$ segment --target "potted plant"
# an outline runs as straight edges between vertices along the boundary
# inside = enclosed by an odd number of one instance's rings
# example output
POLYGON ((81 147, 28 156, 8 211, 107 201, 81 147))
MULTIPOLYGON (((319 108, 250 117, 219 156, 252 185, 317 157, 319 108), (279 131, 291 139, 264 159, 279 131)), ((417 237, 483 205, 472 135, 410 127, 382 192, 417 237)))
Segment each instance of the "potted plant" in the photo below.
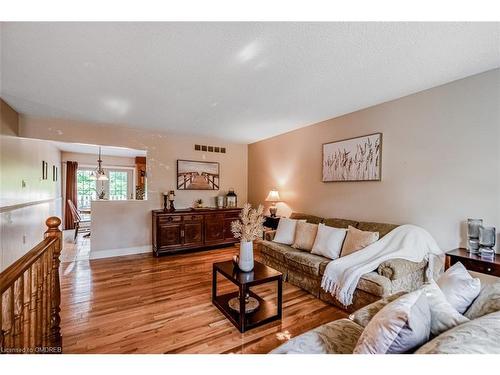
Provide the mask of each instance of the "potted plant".
POLYGON ((252 209, 250 204, 246 203, 243 207, 240 213, 240 220, 231 222, 231 230, 235 238, 240 240, 240 254, 238 258, 238 266, 242 271, 247 272, 251 271, 254 267, 253 246, 253 241, 262 236, 264 219, 263 213, 265 208, 261 205, 256 209, 252 209))

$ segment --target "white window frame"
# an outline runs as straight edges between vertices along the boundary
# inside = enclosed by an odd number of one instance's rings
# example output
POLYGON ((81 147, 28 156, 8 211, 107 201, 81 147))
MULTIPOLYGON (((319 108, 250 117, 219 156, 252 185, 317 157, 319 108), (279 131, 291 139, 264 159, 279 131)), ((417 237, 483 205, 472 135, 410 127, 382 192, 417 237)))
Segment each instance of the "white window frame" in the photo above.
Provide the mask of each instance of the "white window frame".
MULTIPOLYGON (((109 171, 122 171, 124 170, 128 172, 127 185, 127 200, 133 200, 137 197, 135 196, 136 176, 136 167, 120 166, 103 166, 106 175, 109 179, 109 171)), ((105 194, 105 198, 109 199, 110 195, 109 184, 109 180, 105 181, 96 181, 97 198, 104 188, 105 194)), ((97 167, 90 165, 79 165, 78 168, 80 170, 95 170, 97 167)))

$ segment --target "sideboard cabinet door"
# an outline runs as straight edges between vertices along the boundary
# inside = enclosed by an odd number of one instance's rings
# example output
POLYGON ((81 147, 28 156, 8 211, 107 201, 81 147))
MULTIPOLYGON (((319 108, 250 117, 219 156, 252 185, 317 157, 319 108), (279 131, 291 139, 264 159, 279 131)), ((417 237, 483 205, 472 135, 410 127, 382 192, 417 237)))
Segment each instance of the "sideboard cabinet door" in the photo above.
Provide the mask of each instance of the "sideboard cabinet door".
POLYGON ((178 246, 182 245, 182 224, 172 223, 174 224, 159 224, 158 229, 158 247, 161 249, 178 246))
POLYGON ((183 246, 203 246, 204 241, 203 240, 203 220, 199 221, 186 221, 184 224, 184 239, 183 246))
POLYGON ((210 214, 205 216, 205 244, 209 245, 213 243, 219 243, 224 240, 224 214, 210 214))

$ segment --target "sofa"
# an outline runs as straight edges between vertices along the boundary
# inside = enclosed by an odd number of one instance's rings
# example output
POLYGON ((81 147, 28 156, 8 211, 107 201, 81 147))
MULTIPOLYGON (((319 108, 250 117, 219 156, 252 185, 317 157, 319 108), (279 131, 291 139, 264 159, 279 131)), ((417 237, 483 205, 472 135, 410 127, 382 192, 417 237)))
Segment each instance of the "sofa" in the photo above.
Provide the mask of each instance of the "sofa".
MULTIPOLYGON (((431 337, 429 341, 415 350, 414 354, 500 354, 500 295, 500 281, 483 287, 479 295, 464 314, 470 320, 446 331, 435 337, 431 337)), ((358 310, 346 318, 333 321, 293 338, 269 353, 279 354, 352 354, 361 334, 368 323, 384 306, 398 298, 407 292, 399 292, 368 305, 358 310)))
MULTIPOLYGON (((331 259, 285 245, 273 242, 275 231, 267 231, 260 246, 262 263, 282 272, 284 280, 307 291, 323 301, 351 312, 382 298, 393 294, 399 291, 412 291, 424 283, 427 261, 416 263, 401 259, 395 259, 384 262, 377 269, 362 276, 353 297, 353 304, 346 307, 336 300, 331 294, 324 291, 321 287, 321 281, 326 267, 331 259)), ((346 219, 330 218, 323 218, 312 215, 297 213, 293 213, 289 218, 301 220, 315 224, 323 223, 329 226, 340 228, 346 228, 350 225, 364 231, 370 231, 379 232, 380 239, 399 225, 368 222, 360 222, 346 219)))

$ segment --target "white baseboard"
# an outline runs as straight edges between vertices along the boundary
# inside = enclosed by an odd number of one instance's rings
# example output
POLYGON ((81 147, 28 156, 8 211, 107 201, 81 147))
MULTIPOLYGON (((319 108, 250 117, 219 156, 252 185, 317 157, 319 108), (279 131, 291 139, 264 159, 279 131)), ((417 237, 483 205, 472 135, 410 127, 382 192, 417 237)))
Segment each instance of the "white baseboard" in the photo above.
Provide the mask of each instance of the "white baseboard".
POLYGON ((136 247, 124 248, 104 250, 93 251, 91 250, 89 258, 92 259, 99 259, 113 257, 131 255, 152 252, 152 245, 147 245, 145 246, 140 246, 136 247))

